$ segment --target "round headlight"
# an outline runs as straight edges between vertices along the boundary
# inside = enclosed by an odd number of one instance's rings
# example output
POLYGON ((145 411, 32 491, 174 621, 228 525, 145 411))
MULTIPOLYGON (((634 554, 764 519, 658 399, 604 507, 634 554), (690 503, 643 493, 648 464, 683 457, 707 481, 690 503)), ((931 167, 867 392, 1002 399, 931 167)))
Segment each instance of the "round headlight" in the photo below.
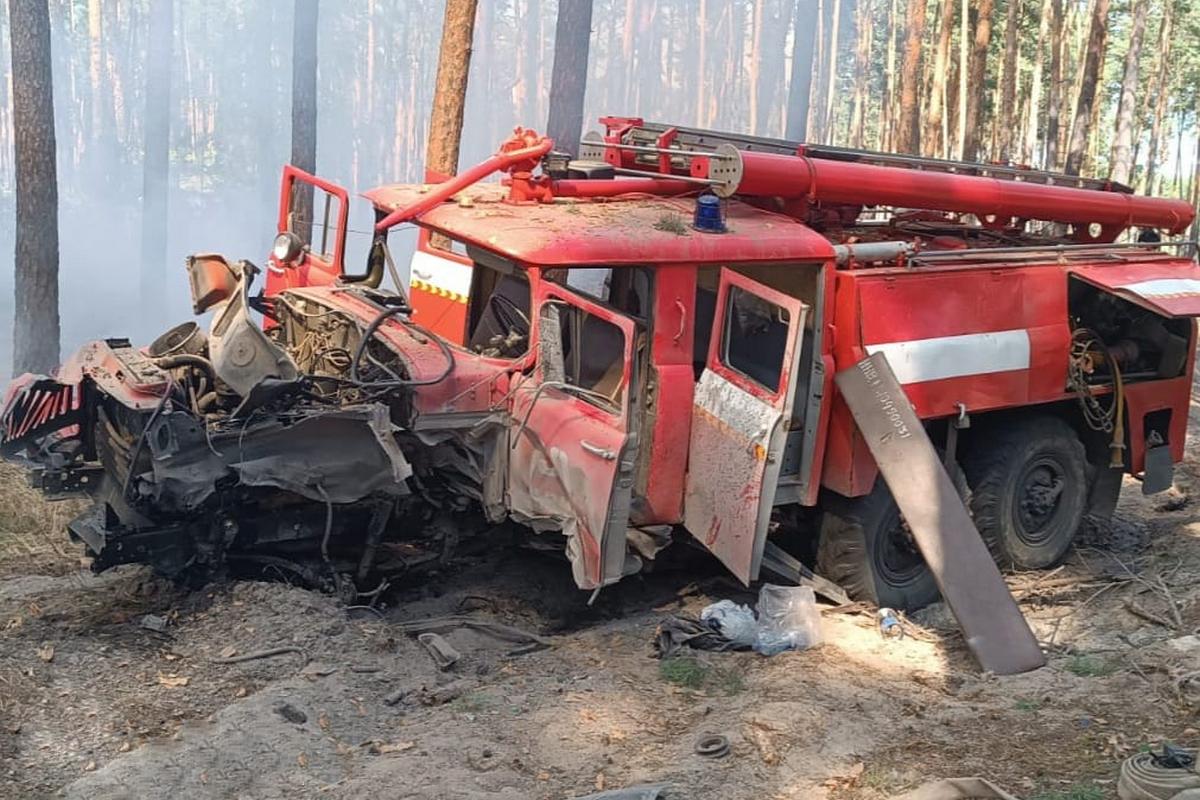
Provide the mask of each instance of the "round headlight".
POLYGON ((297 235, 289 231, 284 231, 277 236, 272 247, 272 255, 277 262, 283 265, 295 265, 303 251, 303 242, 297 235))

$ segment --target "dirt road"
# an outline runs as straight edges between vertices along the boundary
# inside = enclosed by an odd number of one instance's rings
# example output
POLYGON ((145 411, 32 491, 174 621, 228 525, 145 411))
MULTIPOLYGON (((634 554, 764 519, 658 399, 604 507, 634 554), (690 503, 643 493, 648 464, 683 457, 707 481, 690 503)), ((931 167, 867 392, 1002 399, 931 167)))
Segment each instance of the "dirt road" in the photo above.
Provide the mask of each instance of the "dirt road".
POLYGON ((1158 510, 1128 486, 1116 534, 1079 548, 1057 572, 1012 577, 1023 607, 1051 656, 1047 669, 1005 679, 980 674, 943 610, 932 609, 899 641, 880 639, 868 615, 826 613, 824 647, 776 656, 704 653, 665 664, 651 657, 654 627, 667 612, 698 610, 721 596, 753 601, 709 566, 662 572, 606 589, 593 609, 570 582, 569 569, 543 556, 514 551, 475 559, 389 598, 384 615, 343 609, 333 599, 279 583, 237 582, 187 594, 134 568, 94 577, 64 570, 72 561, 16 552, 0 560, 0 664, 0 796, 92 798, 567 798, 643 782, 672 783, 677 798, 882 798, 936 777, 979 773, 1030 799, 1112 797, 1118 760, 1137 748, 1167 739, 1195 746, 1200 691, 1200 507, 1187 501, 1195 479, 1189 470, 1168 510, 1158 510), (397 629, 399 621, 455 613, 496 620, 550 636, 552 648, 515 655, 514 645, 465 628, 446 635, 464 659, 441 673, 418 643, 397 629), (705 733, 723 733, 733 745, 729 756, 713 760, 694 754, 694 743, 705 733), (294 651, 232 665, 217 662, 283 646, 294 651), (147 613, 168 621, 162 632, 142 625, 147 613), (384 700, 403 690, 406 698, 390 706, 384 700))

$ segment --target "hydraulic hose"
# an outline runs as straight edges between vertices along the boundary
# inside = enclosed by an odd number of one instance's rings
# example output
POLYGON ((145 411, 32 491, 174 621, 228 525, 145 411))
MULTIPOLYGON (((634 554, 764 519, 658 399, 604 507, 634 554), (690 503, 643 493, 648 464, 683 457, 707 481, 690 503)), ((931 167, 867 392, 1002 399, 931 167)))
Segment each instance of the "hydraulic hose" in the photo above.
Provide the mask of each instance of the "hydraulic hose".
POLYGON ((431 378, 417 380, 401 379, 392 379, 366 382, 362 380, 359 374, 359 367, 371 339, 385 321, 395 315, 410 310, 405 306, 392 306, 382 310, 368 326, 362 336, 351 361, 350 370, 350 382, 361 387, 406 387, 432 385, 443 381, 454 370, 455 362, 453 353, 448 345, 441 338, 422 329, 411 321, 403 319, 396 320, 401 324, 436 342, 446 361, 446 365, 442 372, 431 378))

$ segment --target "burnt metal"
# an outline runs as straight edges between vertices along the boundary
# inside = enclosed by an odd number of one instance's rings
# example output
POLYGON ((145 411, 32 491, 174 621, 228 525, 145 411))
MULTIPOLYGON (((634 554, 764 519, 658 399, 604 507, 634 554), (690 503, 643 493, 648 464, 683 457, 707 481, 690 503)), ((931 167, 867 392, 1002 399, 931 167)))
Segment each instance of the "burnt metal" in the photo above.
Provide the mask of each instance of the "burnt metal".
POLYGON ((726 736, 718 734, 710 734, 701 737, 695 744, 694 749, 697 755, 709 758, 722 758, 726 756, 730 753, 731 747, 729 740, 726 736))
POLYGON ((880 352, 837 374, 835 381, 852 414, 947 603, 962 628, 969 647, 984 669, 999 674, 1015 674, 1042 667, 1046 662, 1036 640, 973 523, 949 475, 884 356, 880 352))
POLYGON ((1170 447, 1166 444, 1147 447, 1145 453, 1145 465, 1142 486, 1142 495, 1153 495, 1170 489, 1173 484, 1174 466, 1170 452, 1170 447))
POLYGON ((822 596, 839 605, 845 605, 853 602, 848 594, 837 584, 816 574, 802 563, 771 541, 766 541, 763 554, 762 567, 801 586, 808 586, 822 596))

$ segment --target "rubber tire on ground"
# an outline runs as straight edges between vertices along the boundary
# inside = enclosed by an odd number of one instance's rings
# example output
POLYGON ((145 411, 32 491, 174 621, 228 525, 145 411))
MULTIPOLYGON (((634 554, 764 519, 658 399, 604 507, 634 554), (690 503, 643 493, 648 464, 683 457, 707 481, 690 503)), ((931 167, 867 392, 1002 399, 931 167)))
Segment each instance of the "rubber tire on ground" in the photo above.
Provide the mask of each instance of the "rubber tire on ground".
POLYGON ((832 493, 822 500, 824 512, 817 558, 817 573, 841 585, 854 599, 873 603, 879 606, 911 611, 937 601, 939 593, 933 574, 923 562, 909 580, 895 581, 877 567, 875 554, 900 517, 899 509, 882 478, 878 478, 872 492, 859 498, 846 498, 832 493))
POLYGON ((963 468, 971 491, 970 506, 976 527, 1001 568, 1043 569, 1058 563, 1067 552, 1083 522, 1087 508, 1088 486, 1085 448, 1074 430, 1060 418, 1040 416, 996 427, 978 435, 963 458, 963 468), (1062 488, 1049 522, 1041 532, 1031 538, 1020 519, 1017 494, 1027 470, 1039 461, 1049 462, 1062 479, 1062 488))

